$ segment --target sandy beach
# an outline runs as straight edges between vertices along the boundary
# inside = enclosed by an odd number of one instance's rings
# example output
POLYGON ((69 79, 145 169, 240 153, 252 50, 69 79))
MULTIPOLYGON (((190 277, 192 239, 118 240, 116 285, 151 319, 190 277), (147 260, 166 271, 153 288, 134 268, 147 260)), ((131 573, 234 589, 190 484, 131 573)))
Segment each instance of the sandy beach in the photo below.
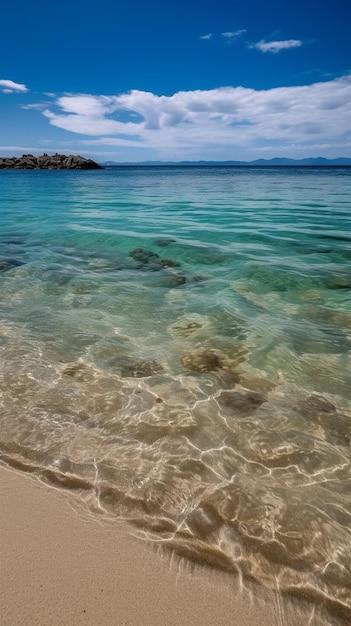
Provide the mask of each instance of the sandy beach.
POLYGON ((212 571, 200 569, 193 571, 189 564, 171 561, 167 555, 156 554, 150 545, 133 536, 130 528, 120 523, 104 523, 87 515, 82 505, 72 500, 71 495, 45 485, 33 478, 0 465, 1 520, 0 527, 1 568, 1 626, 37 626, 66 625, 83 626, 192 625, 271 626, 275 624, 296 626, 308 623, 308 616, 298 612, 295 607, 283 605, 270 594, 241 592, 233 579, 212 571))

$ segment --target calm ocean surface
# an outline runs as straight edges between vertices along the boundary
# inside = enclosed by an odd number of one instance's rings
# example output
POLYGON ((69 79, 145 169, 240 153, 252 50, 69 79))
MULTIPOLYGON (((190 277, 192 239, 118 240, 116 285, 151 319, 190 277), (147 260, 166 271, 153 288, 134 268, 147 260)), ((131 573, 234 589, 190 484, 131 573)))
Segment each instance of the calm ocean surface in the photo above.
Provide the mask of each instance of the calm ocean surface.
POLYGON ((127 519, 144 533, 196 562, 209 564, 318 604, 330 619, 349 623, 351 610, 351 169, 280 168, 134 167, 88 171, 0 171, 0 458, 9 464, 84 495, 88 507, 97 513, 127 519))

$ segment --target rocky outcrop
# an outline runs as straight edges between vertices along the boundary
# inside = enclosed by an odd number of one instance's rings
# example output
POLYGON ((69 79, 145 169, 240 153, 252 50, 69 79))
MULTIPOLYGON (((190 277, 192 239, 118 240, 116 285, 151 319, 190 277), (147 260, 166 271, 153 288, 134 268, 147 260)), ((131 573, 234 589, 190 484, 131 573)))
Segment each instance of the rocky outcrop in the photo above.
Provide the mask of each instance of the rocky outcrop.
POLYGON ((20 157, 0 158, 0 169, 77 169, 82 170, 99 169, 103 169, 102 166, 90 159, 87 159, 81 156, 72 155, 68 156, 57 153, 51 156, 44 153, 42 156, 36 157, 30 154, 24 154, 20 157))

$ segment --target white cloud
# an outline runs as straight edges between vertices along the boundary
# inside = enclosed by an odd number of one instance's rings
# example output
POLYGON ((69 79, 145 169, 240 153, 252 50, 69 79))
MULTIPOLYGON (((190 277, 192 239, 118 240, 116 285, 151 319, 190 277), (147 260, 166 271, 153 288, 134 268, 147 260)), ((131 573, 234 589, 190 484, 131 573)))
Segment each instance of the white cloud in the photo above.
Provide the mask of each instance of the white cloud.
POLYGON ((55 104, 59 109, 61 113, 56 113, 47 108, 42 111, 43 115, 49 119, 51 124, 75 133, 91 135, 115 135, 120 133, 132 135, 137 133, 137 125, 129 122, 121 122, 117 120, 111 119, 108 116, 118 110, 122 110, 119 104, 119 98, 116 96, 95 96, 82 94, 76 95, 72 94, 61 97, 56 100, 55 104))
POLYGON ((296 48, 302 46, 302 40, 288 39, 290 40, 273 41, 267 42, 262 40, 249 47, 258 49, 263 52, 268 52, 277 53, 284 49, 296 48))
POLYGON ((83 140, 96 145, 133 147, 153 150, 156 158, 168 158, 170 151, 180 159, 190 155, 200 159, 214 153, 237 154, 241 151, 259 150, 273 146, 277 154, 293 146, 301 150, 313 145, 350 145, 351 129, 349 106, 351 99, 351 75, 310 85, 257 90, 241 87, 225 87, 204 91, 180 91, 171 96, 161 96, 137 90, 115 96, 71 94, 59 98, 42 112, 52 125, 74 133, 96 138, 83 140))
POLYGON ((204 40, 208 40, 212 38, 212 33, 208 33, 208 34, 203 35, 199 37, 200 39, 204 40))
POLYGON ((24 93, 28 91, 28 88, 23 84, 19 84, 12 81, 3 79, 4 80, 0 80, 0 90, 2 90, 4 94, 5 93, 24 93))
POLYGON ((229 41, 231 41, 239 37, 243 34, 247 32, 246 29, 238 29, 240 30, 223 32, 220 35, 229 41))

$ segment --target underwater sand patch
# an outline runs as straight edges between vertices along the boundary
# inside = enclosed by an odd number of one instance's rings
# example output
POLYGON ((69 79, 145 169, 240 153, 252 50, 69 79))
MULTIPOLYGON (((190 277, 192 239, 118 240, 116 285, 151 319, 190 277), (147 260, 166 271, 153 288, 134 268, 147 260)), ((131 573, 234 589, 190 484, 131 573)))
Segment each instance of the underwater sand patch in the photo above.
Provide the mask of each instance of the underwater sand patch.
POLYGON ((196 313, 192 313, 194 314, 182 316, 172 325, 169 328, 170 333, 175 336, 180 337, 188 337, 192 336, 196 334, 200 331, 206 328, 210 327, 211 323, 208 317, 196 313))

